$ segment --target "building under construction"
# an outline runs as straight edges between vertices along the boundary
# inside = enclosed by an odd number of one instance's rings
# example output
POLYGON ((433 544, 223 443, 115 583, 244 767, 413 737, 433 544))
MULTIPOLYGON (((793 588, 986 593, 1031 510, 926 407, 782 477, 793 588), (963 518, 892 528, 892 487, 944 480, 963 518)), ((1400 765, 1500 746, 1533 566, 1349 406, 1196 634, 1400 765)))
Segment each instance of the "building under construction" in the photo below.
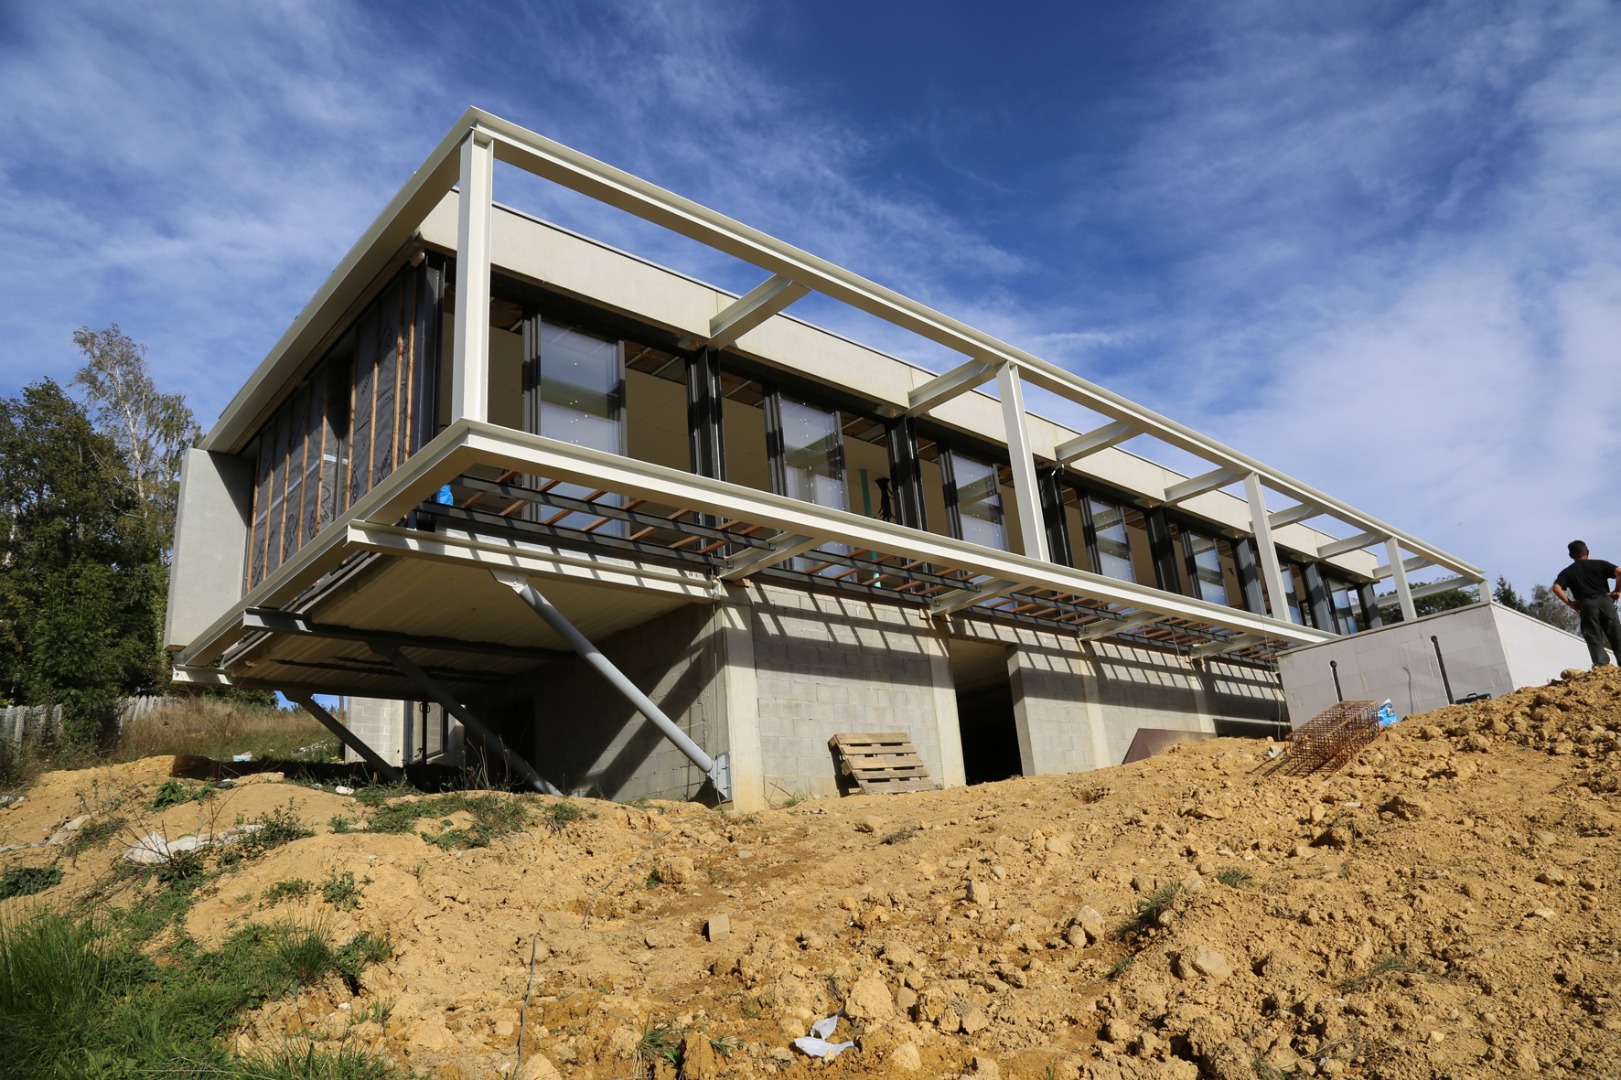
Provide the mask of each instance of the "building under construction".
POLYGON ((292 323, 185 464, 167 635, 179 681, 274 688, 322 713, 314 694, 392 702, 381 722, 342 729, 352 748, 377 764, 460 752, 536 787, 607 795, 724 799, 744 808, 838 788, 829 738, 853 732, 904 733, 932 779, 946 785, 1119 763, 1139 731, 1262 731, 1285 720, 1278 654, 1379 624, 1374 588, 1383 581, 1411 618, 1415 591, 1483 582, 1479 569, 1218 442, 839 266, 494 116, 471 109, 443 139, 292 323), (740 297, 493 201, 498 161, 646 220, 758 268, 760 285, 740 297), (791 305, 813 291, 956 353, 960 361, 943 375, 794 318, 791 305), (1025 409, 1029 387, 1056 396, 1067 423, 1025 409), (1190 475, 1156 463, 1166 448, 1204 463, 1190 475), (1418 569, 1441 580, 1409 587, 1418 569))

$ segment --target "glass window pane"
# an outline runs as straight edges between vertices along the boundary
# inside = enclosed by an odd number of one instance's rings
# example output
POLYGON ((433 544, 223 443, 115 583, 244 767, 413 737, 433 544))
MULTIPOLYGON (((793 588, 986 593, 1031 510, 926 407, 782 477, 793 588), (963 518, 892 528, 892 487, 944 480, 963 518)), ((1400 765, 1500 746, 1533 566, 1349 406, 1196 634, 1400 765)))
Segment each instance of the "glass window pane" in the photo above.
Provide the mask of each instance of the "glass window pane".
POLYGON ((848 495, 844 479, 838 413, 782 397, 781 414, 786 489, 785 494, 810 503, 842 510, 848 509, 848 495))
POLYGON ((997 471, 995 466, 952 452, 952 465, 963 540, 1006 551, 1006 537, 997 471))
POLYGON ((1130 582, 1137 580, 1133 572, 1125 512, 1123 508, 1105 503, 1095 499, 1088 499, 1093 522, 1098 562, 1098 572, 1110 577, 1130 582))
POLYGON ((1190 531, 1188 535, 1197 577, 1200 598, 1210 603, 1227 605, 1227 594, 1223 577, 1219 550, 1215 539, 1190 531))
MULTIPOLYGON (((543 322, 540 333, 540 392, 539 435, 571 444, 616 454, 624 454, 623 379, 620 343, 543 322)), ((553 522, 563 528, 584 529, 600 519, 595 515, 580 511, 553 522)), ((558 495, 582 500, 595 489, 575 484, 559 484, 549 490, 558 495)), ((609 535, 623 535, 623 521, 610 521, 594 530, 609 535)), ((622 506, 623 497, 609 494, 595 500, 599 505, 622 506)))

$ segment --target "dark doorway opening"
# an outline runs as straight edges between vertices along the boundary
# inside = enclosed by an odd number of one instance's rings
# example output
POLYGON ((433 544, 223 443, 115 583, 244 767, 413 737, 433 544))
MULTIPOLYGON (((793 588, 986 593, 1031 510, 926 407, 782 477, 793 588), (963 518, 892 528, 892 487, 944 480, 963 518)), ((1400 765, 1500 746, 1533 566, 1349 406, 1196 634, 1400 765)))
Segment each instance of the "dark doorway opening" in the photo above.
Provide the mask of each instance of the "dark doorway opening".
POLYGON ((952 638, 949 647, 967 784, 993 782, 1023 775, 1015 714, 1013 692, 1008 667, 1010 646, 952 638))

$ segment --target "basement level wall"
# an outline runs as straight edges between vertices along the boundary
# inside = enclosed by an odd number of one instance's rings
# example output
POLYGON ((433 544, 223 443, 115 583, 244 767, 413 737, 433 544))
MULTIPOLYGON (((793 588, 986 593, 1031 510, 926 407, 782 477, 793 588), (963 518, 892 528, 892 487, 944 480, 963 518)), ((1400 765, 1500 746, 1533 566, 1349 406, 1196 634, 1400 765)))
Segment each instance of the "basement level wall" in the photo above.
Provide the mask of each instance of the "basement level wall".
MULTIPOLYGON (((686 606, 596 644, 708 753, 730 752, 735 807, 743 811, 806 796, 837 796, 839 783, 828 739, 845 732, 906 732, 933 779, 947 787, 965 783, 964 753, 950 653, 953 636, 1006 647, 1012 696, 1008 727, 1018 743, 1017 771, 1030 775, 1085 771, 1122 762, 1139 728, 1215 733, 1230 721, 1277 721, 1283 707, 1275 675, 1241 665, 1207 662, 1112 642, 1081 642, 1071 635, 962 617, 940 625, 916 608, 753 581, 731 586, 723 604, 686 606)), ((582 660, 571 655, 547 664, 472 707, 544 775, 566 791, 624 801, 638 798, 707 799, 706 778, 582 660)), ((400 703, 367 712, 351 707, 351 724, 391 760, 398 760, 400 703)))

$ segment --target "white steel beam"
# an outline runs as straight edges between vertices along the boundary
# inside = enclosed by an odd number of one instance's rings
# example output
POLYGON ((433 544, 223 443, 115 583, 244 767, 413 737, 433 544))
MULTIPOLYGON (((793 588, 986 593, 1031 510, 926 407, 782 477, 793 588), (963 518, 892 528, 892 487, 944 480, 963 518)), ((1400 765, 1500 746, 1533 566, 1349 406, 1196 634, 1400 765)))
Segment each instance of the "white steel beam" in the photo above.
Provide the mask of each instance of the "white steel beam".
MULTIPOLYGON (((1389 574, 1393 577, 1397 596, 1404 619, 1410 621, 1417 617, 1414 599, 1407 577, 1408 565, 1402 559, 1401 546, 1398 540, 1393 537, 1386 542, 1389 574)), ((1379 572, 1388 568, 1382 567, 1374 573, 1377 579, 1385 576, 1379 572)), ((1426 564, 1422 561, 1416 559, 1421 566, 1426 564)))
POLYGON ((1250 511, 1252 532, 1257 546, 1263 582, 1267 593, 1269 612, 1274 619, 1289 621, 1290 617, 1281 564, 1271 532, 1273 516, 1269 516, 1266 509, 1264 491, 1260 475, 1253 472, 1245 477, 1246 497, 1250 511))
POLYGON ((1190 653, 1193 658, 1199 658, 1220 655, 1262 643, 1266 638, 1255 634, 1241 634, 1231 639, 1212 642, 1191 648, 1190 653))
MULTIPOLYGON (((1433 564, 1422 556, 1412 556, 1401 561, 1399 565, 1403 573, 1409 574, 1425 568, 1433 564)), ((1371 576, 1375 581, 1393 577, 1395 573, 1391 563, 1379 564, 1372 572, 1371 576)), ((1391 542, 1387 541, 1387 545, 1391 542)))
POLYGON ((708 346, 719 349, 729 346, 744 334, 753 329, 807 294, 810 290, 781 274, 776 274, 731 304, 710 320, 708 346))
POLYGON ((1383 535, 1371 532, 1365 532, 1356 536, 1334 541, 1318 548, 1318 558, 1327 559, 1353 551, 1365 549, 1388 539, 1383 535))
MULTIPOLYGON (((1414 600, 1452 590, 1482 586, 1482 583, 1463 577, 1451 577, 1417 586, 1411 586, 1409 592, 1414 600)), ((1380 608, 1396 606, 1400 601, 1399 594, 1387 594, 1376 599, 1380 608)))
POLYGON ((1132 438, 1141 432, 1133 425, 1125 421, 1115 421, 1078 436, 1058 445, 1055 450, 1055 456, 1060 464, 1068 464, 1088 455, 1116 445, 1132 438))
POLYGON ((482 421, 488 418, 489 374, 489 313, 490 297, 494 150, 489 137, 474 129, 462 142, 460 156, 460 180, 454 338, 451 383, 451 417, 482 421))
POLYGON ((907 415, 915 415, 925 413, 937 406, 975 388, 997 376, 997 366, 977 360, 970 360, 911 390, 908 396, 907 415))
POLYGON ((1035 464, 1027 428, 1021 380, 1015 364, 1002 365, 997 374, 1005 429, 1005 438, 1010 460, 1020 524, 1023 552, 1027 557, 1043 562, 1049 561, 1044 518, 1036 479, 1035 464))
POLYGON ((1271 528, 1278 528, 1324 515, 1327 511, 1320 507, 1303 502, 1295 506, 1271 514, 1268 520, 1271 528))
POLYGON ((1231 468, 1220 468, 1173 484, 1165 489, 1165 503, 1174 504, 1204 493, 1225 487, 1237 481, 1247 474, 1231 468))
POLYGON ((752 548, 728 558, 726 569, 718 575, 720 580, 737 580, 765 568, 782 562, 802 554, 818 546, 823 542, 821 538, 799 535, 774 537, 771 548, 752 548))
POLYGON ((474 566, 488 570, 510 570, 538 577, 569 579, 613 588, 668 593, 699 601, 716 601, 724 592, 704 573, 659 566, 593 553, 552 548, 537 544, 517 548, 505 543, 496 543, 442 524, 432 533, 395 526, 358 522, 347 526, 347 545, 356 550, 474 566))
POLYGON ((958 589, 944 594, 930 601, 929 608, 930 614, 936 617, 944 616, 993 598, 1005 595, 1016 590, 1025 584, 1020 581, 999 580, 986 582, 971 589, 958 589))
POLYGON ((1335 635, 1200 600, 851 513, 813 505, 792 498, 510 429, 463 419, 455 421, 386 478, 183 649, 176 658, 177 666, 207 666, 241 636, 241 613, 246 607, 279 606, 311 585, 350 554, 348 526, 363 523, 392 524, 457 476, 478 464, 602 488, 633 497, 747 521, 785 533, 812 536, 874 550, 905 553, 914 558, 993 579, 1010 580, 1155 613, 1151 618, 1173 616, 1242 631, 1257 631, 1282 641, 1303 644, 1332 640, 1335 635))
POLYGON ((1096 640, 1136 630, 1156 623, 1165 616, 1155 612, 1137 612, 1121 620, 1106 619, 1086 627, 1077 633, 1078 639, 1084 641, 1096 640))

